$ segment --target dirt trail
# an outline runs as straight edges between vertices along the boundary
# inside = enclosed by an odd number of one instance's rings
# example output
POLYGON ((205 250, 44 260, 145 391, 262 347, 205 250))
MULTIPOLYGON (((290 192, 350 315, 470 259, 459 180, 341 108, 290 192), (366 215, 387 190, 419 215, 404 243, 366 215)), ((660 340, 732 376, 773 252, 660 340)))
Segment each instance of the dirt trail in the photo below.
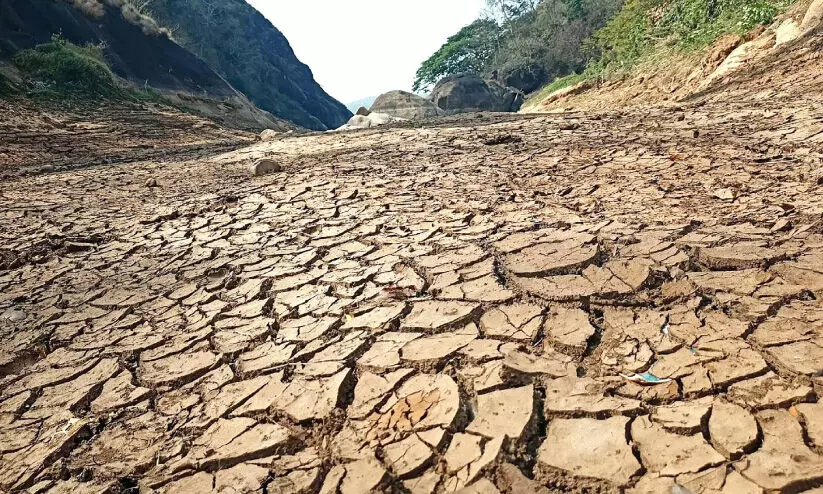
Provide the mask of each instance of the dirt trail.
MULTIPOLYGON (((180 132, 173 164, 164 157, 5 180, 0 192, 0 490, 40 492, 263 492, 516 492, 670 492, 675 482, 694 493, 819 492, 823 478, 823 317, 823 94, 796 90, 798 72, 773 72, 768 94, 755 76, 678 106, 642 106, 613 111, 528 116, 468 115, 431 126, 294 137, 237 148, 217 129, 201 135, 206 147, 184 148, 192 133, 180 132), (248 163, 263 155, 281 161, 283 173, 250 178, 248 163), (661 382, 640 384, 623 376, 646 373, 661 382)), ((76 159, 70 154, 59 158, 69 168, 76 159)))

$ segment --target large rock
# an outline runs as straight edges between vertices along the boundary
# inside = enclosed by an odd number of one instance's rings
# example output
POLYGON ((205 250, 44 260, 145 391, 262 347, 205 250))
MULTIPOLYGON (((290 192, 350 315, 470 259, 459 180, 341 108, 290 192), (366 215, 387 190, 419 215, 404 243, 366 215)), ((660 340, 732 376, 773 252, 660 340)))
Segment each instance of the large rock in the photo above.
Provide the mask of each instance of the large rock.
POLYGON ((459 74, 442 78, 435 86, 431 95, 431 100, 441 109, 452 112, 485 111, 508 112, 518 111, 524 100, 524 94, 517 89, 506 87, 496 81, 486 80, 471 74, 459 74))
POLYGON ((531 65, 520 66, 512 68, 504 72, 502 79, 507 86, 514 87, 525 93, 530 93, 542 87, 549 80, 549 76, 544 67, 536 64, 529 64, 531 65))
POLYGON ((395 90, 380 95, 375 101, 370 110, 372 112, 384 113, 399 118, 410 120, 420 120, 440 116, 445 113, 432 102, 415 94, 399 90, 395 90))
POLYGON ((280 164, 271 159, 264 158, 254 162, 251 166, 250 170, 253 176, 262 176, 270 173, 277 172, 281 171, 282 168, 280 164))
POLYGON ((787 19, 778 25, 775 29, 775 45, 776 47, 792 41, 798 38, 802 33, 800 25, 792 19, 787 19))
POLYGON ((406 119, 395 117, 388 114, 377 112, 372 112, 367 115, 355 115, 344 125, 334 130, 339 131, 361 129, 375 127, 391 123, 395 123, 405 121, 406 119))
POLYGON ((713 73, 702 82, 701 88, 707 87, 715 81, 719 80, 744 66, 763 53, 769 50, 774 46, 776 39, 774 33, 767 33, 751 41, 742 44, 735 48, 723 62, 717 67, 713 73))
POLYGON ((823 21, 823 0, 814 0, 807 11, 801 24, 801 30, 804 31, 819 27, 823 21))

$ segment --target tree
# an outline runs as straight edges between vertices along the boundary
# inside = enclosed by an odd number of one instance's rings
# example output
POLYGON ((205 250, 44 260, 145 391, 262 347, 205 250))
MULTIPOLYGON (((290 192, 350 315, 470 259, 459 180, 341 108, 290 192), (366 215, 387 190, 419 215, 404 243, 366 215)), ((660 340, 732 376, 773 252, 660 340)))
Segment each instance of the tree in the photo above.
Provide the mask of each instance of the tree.
POLYGON ((486 0, 487 9, 490 15, 501 23, 505 25, 525 15, 534 13, 541 0, 486 0))
MULTIPOLYGON (((501 82, 527 92, 534 91, 555 77, 561 77, 583 70, 586 66, 589 53, 583 49, 584 41, 609 21, 621 7, 623 0, 486 0, 487 9, 482 19, 461 30, 420 67, 415 82, 415 90, 427 88, 440 77, 458 72, 472 72, 484 76, 492 76, 501 82)), ((651 2, 662 2, 665 0, 633 0, 651 2)), ((733 1, 729 0, 698 0, 703 1, 733 1)))
POLYGON ((466 72, 477 74, 482 74, 496 51, 500 40, 501 32, 500 26, 492 19, 478 19, 449 38, 443 46, 421 65, 417 72, 413 87, 416 92, 429 90, 441 77, 466 72))

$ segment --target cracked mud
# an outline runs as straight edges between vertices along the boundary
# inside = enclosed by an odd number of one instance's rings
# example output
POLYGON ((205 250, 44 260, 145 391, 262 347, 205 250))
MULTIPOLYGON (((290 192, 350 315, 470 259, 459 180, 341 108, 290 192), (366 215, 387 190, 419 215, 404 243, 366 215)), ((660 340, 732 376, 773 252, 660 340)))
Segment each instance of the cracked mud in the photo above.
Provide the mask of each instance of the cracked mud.
POLYGON ((823 108, 816 92, 796 93, 789 86, 751 105, 755 93, 740 88, 681 107, 648 107, 592 114, 572 113, 530 117, 475 116, 447 119, 436 126, 297 137, 259 143, 222 154, 176 150, 173 164, 158 159, 66 171, 5 182, 0 196, 0 492, 234 492, 325 493, 394 492, 669 492, 676 484, 694 493, 801 492, 823 486, 823 224, 823 108), (283 173, 250 178, 246 163, 264 155, 283 163, 283 173), (647 371, 663 382, 646 386, 620 377, 647 371), (519 137, 489 146, 498 135, 519 137))

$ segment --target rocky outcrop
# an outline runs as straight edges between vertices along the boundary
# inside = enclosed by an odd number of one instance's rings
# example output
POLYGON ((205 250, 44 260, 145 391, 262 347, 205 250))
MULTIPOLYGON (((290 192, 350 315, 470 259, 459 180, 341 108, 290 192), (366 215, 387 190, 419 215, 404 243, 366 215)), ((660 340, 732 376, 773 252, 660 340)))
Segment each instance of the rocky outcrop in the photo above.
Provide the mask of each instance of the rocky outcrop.
POLYGON ((409 120, 421 120, 436 117, 446 113, 432 102, 415 94, 399 90, 395 90, 380 95, 375 101, 371 107, 371 111, 375 112, 384 113, 396 117, 409 120))
POLYGON ((530 64, 525 66, 514 67, 504 73, 502 79, 506 85, 516 88, 526 93, 530 93, 542 87, 549 79, 549 75, 545 67, 538 64, 530 64))
POLYGON ((335 129, 344 123, 353 115, 344 105, 327 94, 314 79, 310 68, 298 60, 284 35, 268 20, 244 0, 223 0, 219 2, 200 0, 154 0, 151 6, 153 16, 163 26, 176 26, 175 40, 198 55, 260 108, 307 128, 318 130, 335 129))
POLYGON ((406 119, 396 117, 385 113, 373 112, 368 112, 368 114, 361 114, 359 111, 358 114, 353 116, 346 124, 334 130, 341 131, 363 129, 375 127, 383 125, 405 121, 406 119))
POLYGON ((518 111, 524 100, 524 94, 515 88, 506 87, 496 81, 483 79, 472 74, 458 74, 443 78, 435 86, 431 95, 431 100, 440 108, 449 112, 487 111, 502 112, 513 112, 518 111))
POLYGON ((804 31, 816 28, 823 24, 823 0, 814 0, 808 9, 802 21, 801 28, 804 31))

